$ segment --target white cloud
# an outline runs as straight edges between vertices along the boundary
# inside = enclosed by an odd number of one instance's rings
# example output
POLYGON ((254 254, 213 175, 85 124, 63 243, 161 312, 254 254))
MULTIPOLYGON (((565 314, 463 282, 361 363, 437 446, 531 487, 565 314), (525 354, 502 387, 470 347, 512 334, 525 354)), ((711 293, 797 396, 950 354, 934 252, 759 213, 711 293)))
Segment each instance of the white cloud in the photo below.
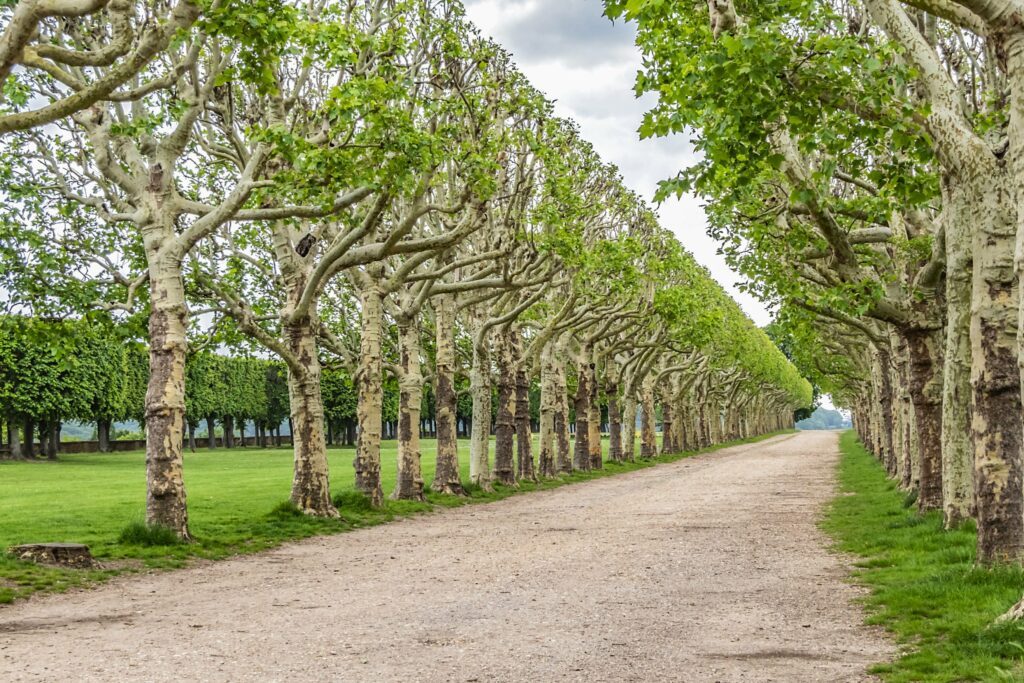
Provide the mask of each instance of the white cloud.
MULTIPOLYGON (((695 160, 693 148, 685 136, 641 141, 636 133, 643 114, 652 104, 651 98, 635 99, 633 88, 634 78, 641 65, 640 52, 635 48, 633 27, 621 23, 613 24, 604 17, 602 0, 465 0, 469 18, 486 34, 491 36, 513 54, 518 65, 534 85, 555 101, 557 114, 578 121, 582 133, 606 161, 618 166, 628 186, 651 201, 658 181, 671 177, 695 160)), ((707 220, 698 197, 691 196, 669 201, 657 208, 664 226, 673 231, 683 243, 740 304, 758 325, 768 324, 772 317, 761 302, 739 291, 735 285, 740 279, 717 253, 718 245, 706 234, 707 220)))

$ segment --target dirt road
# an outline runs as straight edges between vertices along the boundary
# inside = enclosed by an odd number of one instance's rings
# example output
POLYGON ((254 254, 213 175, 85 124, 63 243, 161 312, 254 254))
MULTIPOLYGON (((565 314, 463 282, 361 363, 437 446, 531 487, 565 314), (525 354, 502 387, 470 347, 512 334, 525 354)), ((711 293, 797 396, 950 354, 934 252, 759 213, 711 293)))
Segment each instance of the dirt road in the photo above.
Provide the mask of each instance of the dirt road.
POLYGON ((586 681, 747 681, 812 682, 867 681, 866 666, 891 656, 893 650, 880 634, 864 628, 840 559, 830 554, 814 521, 833 492, 837 445, 835 434, 821 432, 787 436, 619 476, 287 546, 276 551, 182 571, 122 579, 93 591, 36 599, 0 609, 0 681, 586 681))

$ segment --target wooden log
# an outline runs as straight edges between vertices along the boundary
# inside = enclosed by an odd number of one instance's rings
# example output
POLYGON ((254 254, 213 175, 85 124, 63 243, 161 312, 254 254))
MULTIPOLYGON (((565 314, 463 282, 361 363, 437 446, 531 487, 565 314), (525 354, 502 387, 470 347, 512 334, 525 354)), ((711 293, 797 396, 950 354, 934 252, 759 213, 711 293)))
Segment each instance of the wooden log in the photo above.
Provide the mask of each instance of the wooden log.
POLYGON ((92 556, 88 546, 83 544, 65 543, 41 543, 37 544, 28 544, 10 547, 9 552, 19 560, 43 564, 79 569, 91 569, 99 566, 92 556))

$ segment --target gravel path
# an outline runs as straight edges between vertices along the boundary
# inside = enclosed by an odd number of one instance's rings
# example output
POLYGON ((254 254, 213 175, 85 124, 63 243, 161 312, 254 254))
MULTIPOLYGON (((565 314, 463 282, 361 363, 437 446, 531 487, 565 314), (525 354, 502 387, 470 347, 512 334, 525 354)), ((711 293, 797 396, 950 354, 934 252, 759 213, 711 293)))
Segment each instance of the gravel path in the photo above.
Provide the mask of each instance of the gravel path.
POLYGON ((0 681, 586 681, 672 681, 829 682, 874 680, 863 672, 871 663, 891 657, 893 649, 880 634, 860 626, 863 616, 853 604, 858 591, 844 583, 845 568, 814 524, 823 504, 833 495, 837 445, 836 434, 820 432, 781 437, 623 475, 287 546, 274 551, 180 571, 119 579, 98 589, 32 600, 0 609, 0 681))

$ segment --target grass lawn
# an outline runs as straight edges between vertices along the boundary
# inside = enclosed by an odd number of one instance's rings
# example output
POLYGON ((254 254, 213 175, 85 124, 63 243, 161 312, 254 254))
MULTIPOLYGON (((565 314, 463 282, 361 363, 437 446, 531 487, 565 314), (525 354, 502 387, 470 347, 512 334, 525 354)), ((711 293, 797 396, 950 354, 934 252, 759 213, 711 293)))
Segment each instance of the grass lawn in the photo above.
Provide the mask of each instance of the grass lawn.
POLYGON ((859 556, 855 579, 872 591, 865 601, 870 616, 868 622, 886 627, 896 638, 904 654, 893 663, 876 666, 875 671, 889 682, 1024 681, 1024 624, 993 625, 993 621, 1024 595, 1024 570, 1017 568, 986 569, 974 567, 976 534, 970 523, 954 531, 943 531, 941 513, 917 514, 909 498, 887 478, 881 465, 862 447, 853 431, 842 434, 841 495, 832 503, 822 527, 835 538, 839 549, 859 556))
MULTIPOLYGON (((330 449, 331 484, 342 518, 335 520, 305 518, 286 503, 290 493, 292 450, 248 448, 186 451, 185 478, 189 509, 190 529, 197 542, 186 545, 142 545, 118 541, 124 528, 145 518, 145 468, 143 452, 63 455, 58 462, 0 462, 0 501, 4 501, 0 522, 0 604, 41 590, 58 591, 125 571, 147 567, 181 567, 192 557, 213 559, 270 548, 286 540, 345 531, 435 509, 504 498, 519 491, 537 490, 641 468, 691 455, 683 454, 624 464, 606 463, 605 469, 488 492, 471 488, 468 499, 428 493, 429 504, 389 500, 381 510, 371 509, 364 497, 353 490, 353 448, 330 449), (2 554, 11 545, 34 542, 71 542, 88 544, 94 555, 110 568, 104 571, 61 570, 24 563, 2 554)), ((383 492, 388 496, 395 485, 396 444, 391 440, 382 447, 383 492)), ((422 449, 424 480, 429 484, 433 477, 435 452, 432 440, 426 439, 422 449)), ((468 442, 460 442, 463 481, 468 481, 468 442)))

